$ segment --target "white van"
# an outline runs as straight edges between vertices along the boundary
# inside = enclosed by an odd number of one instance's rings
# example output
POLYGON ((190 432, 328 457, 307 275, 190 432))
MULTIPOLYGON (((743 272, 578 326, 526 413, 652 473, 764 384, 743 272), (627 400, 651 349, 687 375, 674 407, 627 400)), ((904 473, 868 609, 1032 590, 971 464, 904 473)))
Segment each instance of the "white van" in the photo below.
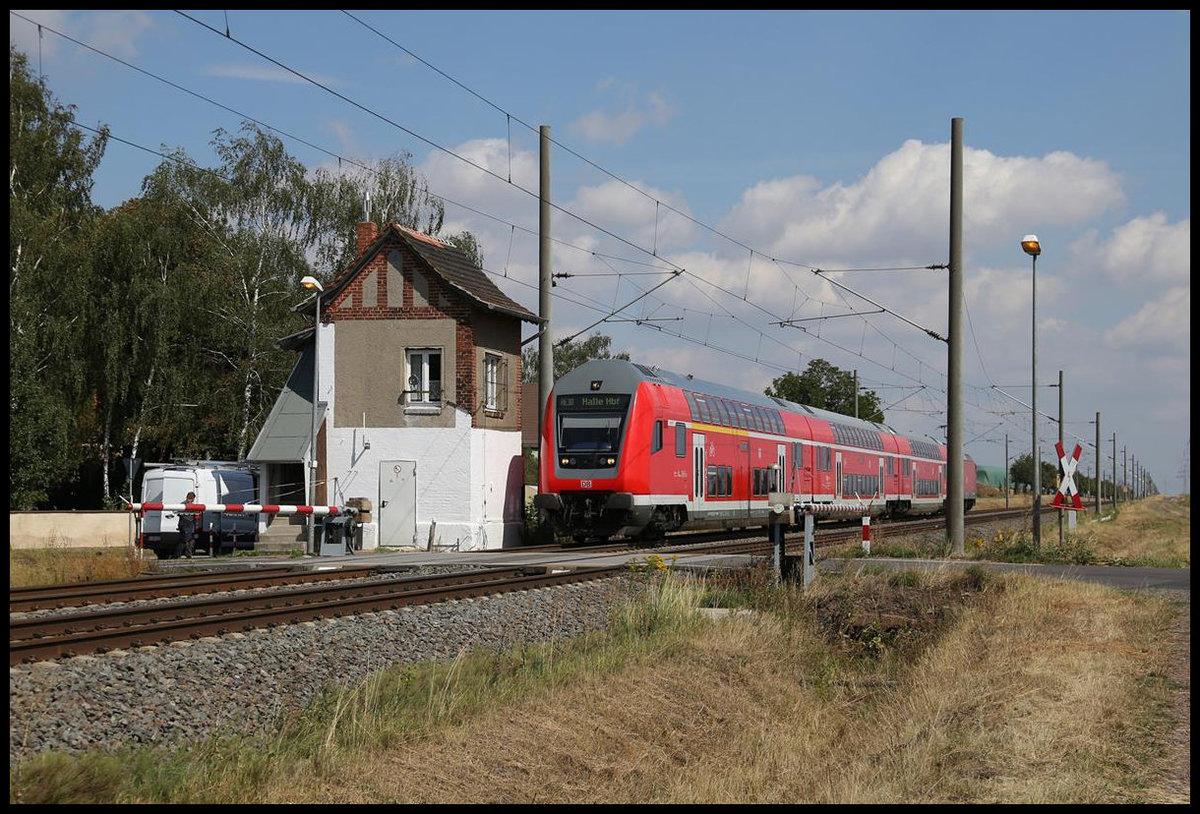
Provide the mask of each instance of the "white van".
MULTIPOLYGON (((254 474, 244 469, 180 465, 147 469, 142 486, 142 503, 183 504, 188 492, 195 492, 197 504, 257 503, 257 495, 254 474)), ((253 549, 257 538, 257 517, 253 514, 205 511, 195 542, 196 550, 206 550, 214 554, 239 549, 253 549)), ((142 540, 145 548, 152 549, 160 559, 174 558, 179 547, 178 513, 174 511, 147 511, 142 522, 142 540)))

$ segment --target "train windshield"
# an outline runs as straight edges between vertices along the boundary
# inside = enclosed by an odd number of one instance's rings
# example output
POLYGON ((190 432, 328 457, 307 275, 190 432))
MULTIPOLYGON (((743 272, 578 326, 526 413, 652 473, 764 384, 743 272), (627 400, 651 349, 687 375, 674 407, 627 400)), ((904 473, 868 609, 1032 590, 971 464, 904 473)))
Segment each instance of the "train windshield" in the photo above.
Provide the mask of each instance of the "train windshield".
POLYGON ((619 450, 624 420, 627 414, 630 400, 629 394, 587 394, 583 395, 565 395, 557 397, 559 448, 560 452, 615 452, 619 450))
POLYGON ((619 448, 624 414, 562 414, 560 424, 560 450, 564 452, 616 452, 619 448))

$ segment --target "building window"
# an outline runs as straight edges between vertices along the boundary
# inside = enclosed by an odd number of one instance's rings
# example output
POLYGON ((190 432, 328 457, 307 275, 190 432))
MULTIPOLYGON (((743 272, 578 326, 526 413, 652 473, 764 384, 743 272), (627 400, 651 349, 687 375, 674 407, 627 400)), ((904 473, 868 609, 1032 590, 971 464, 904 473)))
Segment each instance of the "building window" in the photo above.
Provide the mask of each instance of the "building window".
POLYGON ((485 388, 484 405, 485 409, 494 410, 500 410, 500 376, 501 360, 499 356, 492 354, 484 354, 484 382, 485 388))
POLYGON ((442 399, 442 378, 441 349, 411 349, 407 350, 408 369, 407 388, 406 392, 408 404, 416 406, 440 406, 442 399))

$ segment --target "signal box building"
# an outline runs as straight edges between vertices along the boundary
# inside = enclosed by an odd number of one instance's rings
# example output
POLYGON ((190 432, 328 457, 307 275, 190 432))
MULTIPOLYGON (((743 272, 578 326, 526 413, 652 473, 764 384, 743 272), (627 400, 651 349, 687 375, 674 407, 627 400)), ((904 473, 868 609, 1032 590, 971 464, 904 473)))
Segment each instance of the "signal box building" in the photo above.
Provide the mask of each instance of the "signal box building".
MULTIPOLYGON (((463 550, 494 549, 518 544, 523 514, 521 323, 539 323, 538 317, 506 296, 464 252, 433 237, 393 224, 360 223, 357 228, 358 257, 320 293, 319 357, 315 479, 317 505, 345 505, 350 498, 368 498, 372 504, 371 521, 364 526, 364 546, 439 548, 463 550)), ((247 459, 260 465, 260 498, 267 503, 306 504, 308 491, 305 469, 312 431, 314 329, 311 325, 279 342, 301 355, 247 459)), ((304 547, 307 518, 262 516, 259 535, 264 547, 304 547)), ((316 297, 296 307, 315 321, 316 297)))

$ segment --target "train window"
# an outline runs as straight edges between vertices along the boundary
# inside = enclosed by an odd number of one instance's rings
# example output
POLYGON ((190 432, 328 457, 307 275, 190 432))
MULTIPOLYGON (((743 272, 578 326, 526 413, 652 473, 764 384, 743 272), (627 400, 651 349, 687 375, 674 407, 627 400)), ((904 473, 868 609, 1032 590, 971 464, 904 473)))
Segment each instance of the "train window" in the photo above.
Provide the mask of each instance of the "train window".
POLYGON ((719 495, 718 486, 718 467, 714 466, 708 466, 707 471, 707 495, 711 497, 719 495))
POLYGON ((675 454, 677 458, 682 458, 686 457, 686 426, 682 423, 675 423, 675 454))
POLYGON ((911 473, 911 460, 906 458, 903 461, 902 473, 903 477, 910 477, 911 473))
POLYGON ((698 408, 697 408, 694 394, 690 391, 684 391, 684 395, 690 411, 692 421, 699 420, 698 408))
POLYGON ((653 429, 651 445, 651 454, 657 453, 663 446, 663 420, 656 420, 653 429))
POLYGON ((755 414, 752 405, 743 405, 744 418, 745 420, 747 429, 757 429, 757 423, 755 414))
POLYGON ((827 447, 817 447, 817 468, 823 471, 827 471, 831 469, 831 450, 827 447))
POLYGON ((718 468, 718 475, 719 479, 718 486, 718 494, 722 496, 732 496, 732 468, 728 466, 722 466, 718 468))
POLYGON ((798 442, 793 442, 792 447, 792 468, 794 469, 802 467, 802 445, 798 442))
POLYGON ((729 415, 726 403, 724 399, 718 398, 715 401, 717 412, 722 426, 729 426, 730 424, 729 415))
POLYGON ((886 458, 886 474, 890 476, 894 474, 894 459, 890 456, 886 458))

